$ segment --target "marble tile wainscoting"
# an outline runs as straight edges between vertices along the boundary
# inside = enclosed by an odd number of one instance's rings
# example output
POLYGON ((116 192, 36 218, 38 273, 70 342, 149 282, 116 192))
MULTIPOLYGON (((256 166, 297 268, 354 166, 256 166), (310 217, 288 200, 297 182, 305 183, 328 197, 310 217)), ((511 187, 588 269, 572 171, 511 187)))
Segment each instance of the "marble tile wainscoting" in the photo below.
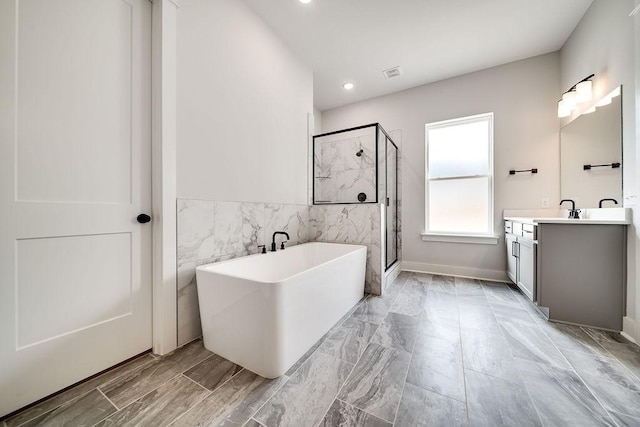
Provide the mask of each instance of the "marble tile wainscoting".
POLYGON ((335 205, 314 205, 310 207, 309 220, 309 240, 334 243, 362 244, 367 246, 367 261, 365 281, 365 292, 380 295, 383 290, 382 281, 384 269, 384 257, 382 251, 384 246, 383 225, 383 204, 337 204, 335 205))
POLYGON ((177 199, 177 270, 178 346, 183 345, 202 335, 201 330, 195 275, 195 267, 202 265, 257 253, 259 245, 270 245, 272 233, 276 231, 287 231, 290 236, 289 246, 302 243, 317 241, 339 243, 362 244, 368 247, 365 287, 367 293, 380 295, 384 288, 384 227, 384 205, 377 204, 316 205, 312 206, 265 203, 216 201, 184 199, 177 199))
POLYGON ((309 242, 309 206, 305 205, 178 199, 177 204, 177 266, 178 346, 183 345, 201 336, 201 329, 195 275, 196 266, 243 256, 258 252, 258 245, 270 246, 272 233, 276 231, 287 231, 290 237, 289 246, 309 242))

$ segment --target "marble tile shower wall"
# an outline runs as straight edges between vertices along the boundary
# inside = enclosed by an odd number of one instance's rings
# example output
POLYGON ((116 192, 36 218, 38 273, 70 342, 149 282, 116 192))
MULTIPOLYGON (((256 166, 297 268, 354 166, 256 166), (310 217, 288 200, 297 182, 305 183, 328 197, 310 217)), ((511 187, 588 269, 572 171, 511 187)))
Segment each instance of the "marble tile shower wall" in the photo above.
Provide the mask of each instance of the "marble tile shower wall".
POLYGON ((309 222, 309 240, 336 243, 362 244, 367 246, 367 261, 365 283, 366 292, 379 295, 382 290, 383 259, 381 250, 382 244, 382 204, 346 204, 344 205, 314 205, 310 207, 309 222))
POLYGON ((317 201, 337 203, 349 203, 358 202, 358 193, 365 193, 368 201, 375 200, 376 177, 375 158, 375 139, 370 136, 359 136, 343 139, 318 142, 315 151, 316 175, 315 180, 317 201))
POLYGON ((230 259, 258 252, 258 245, 270 244, 273 231, 287 231, 290 237, 289 246, 309 241, 309 205, 298 205, 177 199, 177 291, 178 345, 186 344, 201 335, 201 329, 195 277, 195 267, 200 265, 230 259))

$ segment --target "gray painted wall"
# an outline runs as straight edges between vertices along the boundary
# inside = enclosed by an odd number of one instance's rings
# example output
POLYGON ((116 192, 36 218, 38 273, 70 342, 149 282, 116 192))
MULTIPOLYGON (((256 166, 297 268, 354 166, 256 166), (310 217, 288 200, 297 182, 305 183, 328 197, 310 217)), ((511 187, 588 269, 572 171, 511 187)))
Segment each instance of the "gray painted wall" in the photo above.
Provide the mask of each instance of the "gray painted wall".
POLYGON ((378 121, 388 130, 401 129, 403 142, 402 193, 403 206, 402 217, 403 266, 416 269, 492 279, 505 279, 504 235, 501 221, 503 209, 541 208, 541 198, 549 198, 553 205, 559 202, 559 152, 558 137, 559 123, 556 106, 560 91, 559 53, 551 53, 415 88, 398 93, 322 112, 322 131, 326 132, 352 126, 378 121), (424 226, 424 127, 426 123, 477 114, 494 111, 495 189, 494 232, 502 237, 497 245, 447 243, 422 241, 421 236, 424 226), (536 175, 527 174, 508 176, 509 168, 526 169, 536 166, 540 172, 536 175))

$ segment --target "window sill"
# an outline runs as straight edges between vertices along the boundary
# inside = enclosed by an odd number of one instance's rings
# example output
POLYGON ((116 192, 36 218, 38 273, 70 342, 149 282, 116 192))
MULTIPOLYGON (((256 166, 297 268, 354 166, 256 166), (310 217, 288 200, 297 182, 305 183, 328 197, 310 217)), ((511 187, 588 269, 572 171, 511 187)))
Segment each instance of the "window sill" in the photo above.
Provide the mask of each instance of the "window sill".
POLYGON ((458 243, 483 244, 488 245, 498 245, 499 236, 492 235, 483 236, 475 235, 449 234, 422 233, 422 240, 425 241, 439 242, 458 243))

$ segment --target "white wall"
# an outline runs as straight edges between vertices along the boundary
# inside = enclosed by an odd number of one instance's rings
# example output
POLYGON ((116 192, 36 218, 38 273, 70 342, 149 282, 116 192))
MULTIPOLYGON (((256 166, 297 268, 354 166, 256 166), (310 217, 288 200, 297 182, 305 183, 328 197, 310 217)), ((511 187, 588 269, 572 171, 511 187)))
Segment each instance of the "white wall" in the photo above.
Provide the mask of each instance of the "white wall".
POLYGON ((314 134, 318 134, 321 132, 322 126, 322 114, 320 110, 314 107, 313 113, 314 115, 314 125, 315 131, 314 129, 314 134))
POLYGON ((624 205, 634 209, 634 224, 629 228, 628 239, 627 314, 624 324, 624 330, 630 337, 640 338, 640 327, 636 320, 640 311, 640 300, 638 300, 638 279, 636 273, 636 255, 640 241, 638 234, 640 215, 636 209, 638 188, 636 181, 638 159, 636 159, 636 98, 634 42, 634 19, 628 16, 634 7, 634 0, 609 1, 605 0, 595 0, 561 51, 561 82, 563 91, 591 73, 596 73, 594 88, 597 97, 607 93, 619 85, 623 85, 623 171, 624 205))
POLYGON ((307 204, 307 117, 313 110, 313 75, 253 12, 240 0, 183 0, 178 11, 177 80, 177 193, 178 198, 303 204, 307 204))
POLYGON ((325 132, 378 121, 388 130, 402 129, 403 148, 402 163, 402 224, 403 266, 430 271, 506 280, 505 269, 506 258, 503 240, 504 235, 501 219, 503 209, 540 208, 541 198, 549 198, 553 206, 559 202, 559 178, 558 137, 559 121, 556 115, 556 102, 559 95, 559 53, 551 53, 415 88, 398 93, 322 112, 322 131, 325 132), (494 111, 495 193, 495 233, 503 236, 497 245, 490 245, 426 242, 422 241, 421 234, 424 228, 424 124, 431 122, 476 114, 494 111), (540 169, 537 175, 526 174, 509 176, 508 169, 528 169, 533 167, 540 169))

